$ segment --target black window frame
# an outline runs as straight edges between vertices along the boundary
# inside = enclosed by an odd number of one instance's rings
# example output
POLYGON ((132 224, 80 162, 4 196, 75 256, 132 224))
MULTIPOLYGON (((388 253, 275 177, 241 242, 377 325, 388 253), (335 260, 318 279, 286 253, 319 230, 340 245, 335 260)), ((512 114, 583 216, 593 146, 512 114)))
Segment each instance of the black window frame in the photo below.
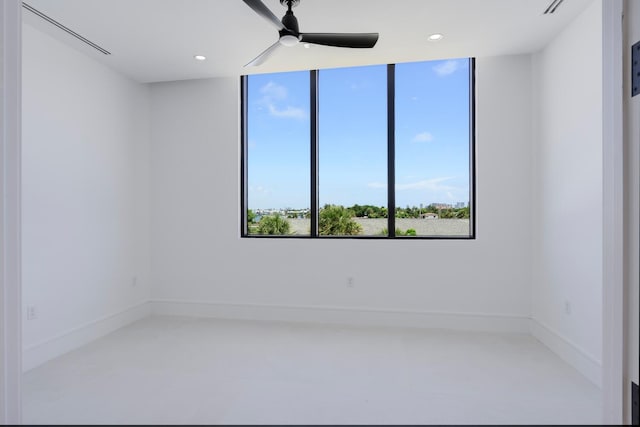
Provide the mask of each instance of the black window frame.
POLYGON ((387 236, 374 235, 320 236, 318 228, 320 206, 318 181, 319 173, 319 140, 318 136, 319 110, 319 70, 309 70, 310 108, 310 218, 310 235, 267 235, 249 234, 247 218, 248 200, 248 88, 248 75, 241 75, 240 80, 241 102, 241 133, 240 180, 241 238, 312 239, 364 239, 383 240, 387 239, 416 240, 476 240, 476 213, 477 209, 476 192, 476 59, 472 56, 469 60, 469 134, 469 163, 470 197, 469 204, 470 216, 470 235, 395 236, 395 213, 396 209, 395 184, 395 123, 396 119, 395 108, 395 64, 387 64, 387 152, 388 232, 387 236))

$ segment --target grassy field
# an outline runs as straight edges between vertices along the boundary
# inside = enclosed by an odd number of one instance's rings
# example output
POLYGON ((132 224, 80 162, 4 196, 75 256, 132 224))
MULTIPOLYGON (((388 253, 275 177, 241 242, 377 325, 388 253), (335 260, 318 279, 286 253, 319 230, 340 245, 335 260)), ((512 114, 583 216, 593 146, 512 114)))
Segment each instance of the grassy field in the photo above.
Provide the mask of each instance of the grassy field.
MULTIPOLYGON (((412 229, 416 230, 418 236, 468 236, 470 227, 469 223, 469 219, 396 219, 396 227, 404 231, 408 229, 412 229)), ((387 228, 387 219, 375 219, 355 218, 354 220, 362 226, 363 231, 360 235, 379 235, 383 230, 387 228)), ((310 227, 310 219, 289 219, 292 233, 299 235, 308 235, 310 227)))

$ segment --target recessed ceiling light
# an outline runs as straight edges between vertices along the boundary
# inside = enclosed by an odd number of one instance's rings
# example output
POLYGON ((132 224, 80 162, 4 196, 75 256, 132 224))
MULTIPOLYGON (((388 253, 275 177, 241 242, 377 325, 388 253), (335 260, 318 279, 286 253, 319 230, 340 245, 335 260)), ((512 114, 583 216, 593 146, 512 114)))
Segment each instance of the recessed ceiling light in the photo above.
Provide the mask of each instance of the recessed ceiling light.
POLYGON ((200 61, 205 61, 206 59, 206 57, 202 55, 195 55, 194 58, 195 60, 200 61))
POLYGON ((431 34, 428 38, 429 41, 438 41, 444 38, 443 34, 437 33, 434 34, 431 34))

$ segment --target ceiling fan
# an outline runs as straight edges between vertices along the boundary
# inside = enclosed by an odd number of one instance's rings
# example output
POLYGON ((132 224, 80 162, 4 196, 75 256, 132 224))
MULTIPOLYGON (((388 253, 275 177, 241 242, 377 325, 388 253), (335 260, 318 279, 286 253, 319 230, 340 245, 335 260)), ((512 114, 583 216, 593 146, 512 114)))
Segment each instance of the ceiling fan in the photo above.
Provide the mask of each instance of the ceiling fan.
POLYGON ((243 0, 247 5, 259 15, 274 25, 279 30, 279 40, 260 54, 245 66, 257 66, 265 62, 272 53, 281 45, 288 47, 294 46, 300 42, 305 43, 338 47, 355 48, 373 48, 377 42, 379 35, 378 33, 300 33, 297 19, 294 15, 292 9, 300 3, 300 0, 280 0, 280 3, 288 9, 281 21, 267 8, 261 0, 243 0))

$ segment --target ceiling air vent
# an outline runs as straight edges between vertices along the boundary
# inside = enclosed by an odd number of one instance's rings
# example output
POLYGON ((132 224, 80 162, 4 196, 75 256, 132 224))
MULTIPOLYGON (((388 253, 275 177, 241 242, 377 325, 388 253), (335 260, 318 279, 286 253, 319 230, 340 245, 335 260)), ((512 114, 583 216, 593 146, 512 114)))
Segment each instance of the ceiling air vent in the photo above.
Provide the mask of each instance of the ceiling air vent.
POLYGON ((22 4, 24 8, 39 17, 53 25, 84 43, 105 55, 111 55, 111 53, 105 49, 82 36, 50 17, 41 12, 28 4, 23 2, 22 4))
POLYGON ((553 0, 551 3, 544 12, 544 14, 551 14, 555 13, 558 7, 562 4, 564 0, 553 0))

